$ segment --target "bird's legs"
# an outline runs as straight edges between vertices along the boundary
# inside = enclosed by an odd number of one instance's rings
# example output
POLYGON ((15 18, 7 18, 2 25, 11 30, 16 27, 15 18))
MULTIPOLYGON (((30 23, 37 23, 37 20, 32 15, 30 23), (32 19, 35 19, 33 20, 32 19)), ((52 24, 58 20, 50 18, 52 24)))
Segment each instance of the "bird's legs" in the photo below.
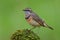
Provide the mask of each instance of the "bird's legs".
POLYGON ((36 28, 37 27, 32 27, 32 28, 28 30, 32 30, 36 28))

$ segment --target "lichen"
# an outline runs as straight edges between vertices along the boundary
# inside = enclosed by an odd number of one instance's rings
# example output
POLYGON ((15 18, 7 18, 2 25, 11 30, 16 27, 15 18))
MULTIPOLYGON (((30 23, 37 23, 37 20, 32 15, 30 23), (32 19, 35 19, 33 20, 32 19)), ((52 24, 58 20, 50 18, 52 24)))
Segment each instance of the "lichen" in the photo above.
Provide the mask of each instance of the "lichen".
POLYGON ((23 29, 25 30, 17 30, 13 35, 12 33, 11 40, 40 40, 39 36, 32 31, 27 29, 23 29))

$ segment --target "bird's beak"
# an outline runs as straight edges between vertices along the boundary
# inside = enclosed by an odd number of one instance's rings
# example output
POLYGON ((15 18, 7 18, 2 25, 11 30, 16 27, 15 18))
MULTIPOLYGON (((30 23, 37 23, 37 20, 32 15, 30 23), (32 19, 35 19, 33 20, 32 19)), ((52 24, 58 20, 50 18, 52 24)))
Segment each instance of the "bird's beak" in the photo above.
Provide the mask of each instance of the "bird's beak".
POLYGON ((22 10, 25 11, 27 10, 22 10))

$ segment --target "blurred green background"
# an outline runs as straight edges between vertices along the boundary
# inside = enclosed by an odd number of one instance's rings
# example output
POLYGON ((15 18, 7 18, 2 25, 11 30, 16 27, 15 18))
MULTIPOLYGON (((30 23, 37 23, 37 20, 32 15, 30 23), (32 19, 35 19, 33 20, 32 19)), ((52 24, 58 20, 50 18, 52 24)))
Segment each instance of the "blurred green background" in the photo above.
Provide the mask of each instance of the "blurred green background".
POLYGON ((28 29, 32 27, 26 22, 26 20, 24 18, 24 12, 22 10, 27 7, 33 8, 31 9, 35 11, 33 12, 36 12, 41 18, 42 16, 42 20, 43 18, 48 24, 54 28, 54 30, 53 31, 48 29, 49 28, 42 28, 44 27, 34 29, 33 31, 38 35, 40 35, 38 36, 42 39, 40 40, 60 40, 60 24, 59 26, 60 22, 60 0, 0 0, 0 40, 10 40, 11 35, 17 30, 21 29, 25 29, 28 28, 28 29))

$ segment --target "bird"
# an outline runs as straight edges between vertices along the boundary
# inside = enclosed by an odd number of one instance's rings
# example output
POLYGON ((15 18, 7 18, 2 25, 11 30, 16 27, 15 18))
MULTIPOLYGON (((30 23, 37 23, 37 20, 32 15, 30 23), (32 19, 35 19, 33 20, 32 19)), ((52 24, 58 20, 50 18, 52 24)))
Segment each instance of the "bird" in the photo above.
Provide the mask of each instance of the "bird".
POLYGON ((52 30, 54 29, 47 24, 46 23, 43 19, 38 16, 31 8, 26 8, 24 9, 23 9, 26 21, 35 28, 36 27, 42 27, 40 26, 48 28, 52 30))

